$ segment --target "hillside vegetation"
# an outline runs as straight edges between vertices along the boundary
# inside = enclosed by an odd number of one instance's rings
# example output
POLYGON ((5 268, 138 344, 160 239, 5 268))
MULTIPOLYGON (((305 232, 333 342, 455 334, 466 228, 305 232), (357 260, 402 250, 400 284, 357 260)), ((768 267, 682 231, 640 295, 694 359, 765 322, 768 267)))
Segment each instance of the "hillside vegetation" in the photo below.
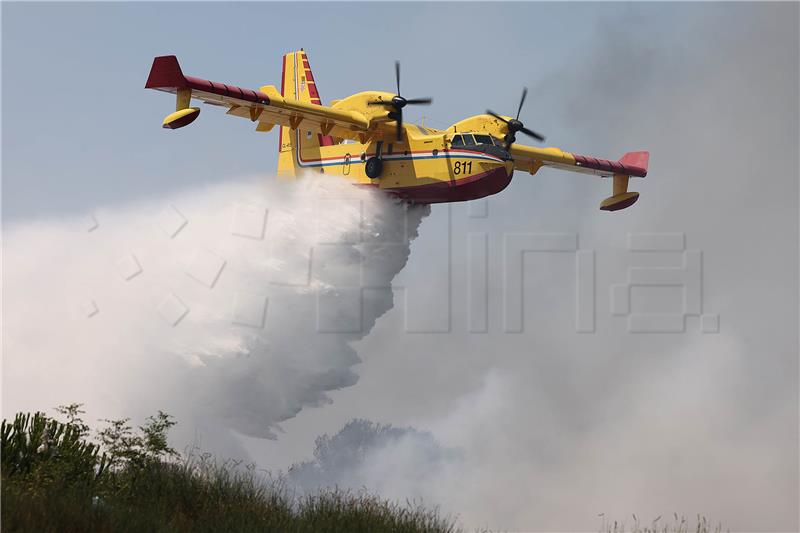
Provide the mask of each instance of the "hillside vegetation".
MULTIPOLYGON (((80 404, 58 407, 59 419, 40 413, 19 413, 12 422, 2 421, 2 531, 7 532, 220 532, 322 532, 363 533, 400 532, 453 533, 460 530, 453 519, 440 516, 439 511, 406 501, 404 506, 365 492, 329 489, 297 495, 284 484, 284 479, 257 472, 255 466, 233 461, 218 462, 208 454, 190 453, 183 457, 168 445, 167 433, 176 422, 164 412, 148 418, 144 425, 134 429, 127 420, 105 420, 105 427, 93 435, 81 418, 80 404)), ((613 521, 601 514, 600 533, 722 533, 721 524, 713 525, 699 515, 695 523, 675 514, 673 519, 641 522, 634 514, 632 523, 613 521)), ((295 465, 295 471, 328 480, 327 461, 355 461, 356 452, 329 453, 336 441, 348 435, 319 438, 316 461, 295 465)), ((394 435, 398 430, 361 420, 350 423, 343 429, 376 438, 394 435)))
POLYGON ((454 521, 440 516, 437 510, 409 503, 399 505, 368 494, 331 489, 300 497, 294 496, 279 480, 256 472, 254 465, 246 466, 230 461, 220 463, 207 454, 182 457, 167 444, 167 432, 175 423, 165 412, 149 418, 146 424, 134 430, 127 420, 106 420, 106 427, 93 438, 81 417, 79 404, 58 408, 62 420, 53 419, 42 413, 18 414, 12 422, 2 421, 2 531, 73 532, 167 531, 394 532, 457 532, 454 521))

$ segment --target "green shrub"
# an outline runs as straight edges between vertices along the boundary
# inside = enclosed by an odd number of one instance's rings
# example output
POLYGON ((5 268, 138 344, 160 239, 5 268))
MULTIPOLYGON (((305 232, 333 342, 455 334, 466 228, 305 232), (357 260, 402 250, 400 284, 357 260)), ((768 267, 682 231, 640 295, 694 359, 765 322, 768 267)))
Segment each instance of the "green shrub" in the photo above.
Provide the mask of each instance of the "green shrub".
POLYGON ((103 420, 108 426, 98 432, 98 436, 108 453, 110 465, 114 468, 142 468, 152 463, 176 458, 180 455, 167 444, 167 431, 177 423, 166 413, 159 411, 157 417, 149 416, 145 425, 139 427, 139 434, 135 433, 129 423, 129 419, 103 420))
POLYGON ((56 484, 91 484, 104 474, 108 465, 107 455, 101 453, 98 445, 86 441, 83 427, 72 423, 63 423, 49 418, 42 413, 38 412, 34 414, 17 414, 12 424, 4 420, 0 429, 2 436, 2 467, 3 477, 10 476, 26 477, 40 486, 56 484))
POLYGON ((191 454, 182 459, 167 443, 167 432, 175 423, 167 414, 160 412, 135 432, 127 420, 106 420, 107 426, 98 433, 99 445, 90 441, 87 427, 81 419, 80 404, 58 408, 59 414, 67 417, 66 423, 51 419, 42 413, 18 414, 12 423, 2 423, 2 522, 4 531, 69 532, 181 531, 204 532, 220 531, 339 532, 454 532, 456 528, 451 521, 420 505, 390 503, 370 494, 331 490, 296 498, 284 485, 282 480, 256 473, 255 466, 230 461, 218 462, 209 455, 191 454))

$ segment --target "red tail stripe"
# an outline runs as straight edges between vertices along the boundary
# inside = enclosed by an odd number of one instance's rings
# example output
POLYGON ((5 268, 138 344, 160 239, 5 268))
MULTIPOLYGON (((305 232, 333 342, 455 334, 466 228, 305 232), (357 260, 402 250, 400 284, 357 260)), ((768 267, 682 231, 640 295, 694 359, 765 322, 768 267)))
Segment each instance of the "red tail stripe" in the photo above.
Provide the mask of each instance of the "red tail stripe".
MULTIPOLYGON (((312 104, 321 105, 321 101, 311 69, 309 61, 305 52, 301 52, 301 54, 307 82, 309 82, 308 87, 309 94, 312 104)), ((318 139, 320 146, 330 146, 334 144, 332 136, 319 134, 318 139)))

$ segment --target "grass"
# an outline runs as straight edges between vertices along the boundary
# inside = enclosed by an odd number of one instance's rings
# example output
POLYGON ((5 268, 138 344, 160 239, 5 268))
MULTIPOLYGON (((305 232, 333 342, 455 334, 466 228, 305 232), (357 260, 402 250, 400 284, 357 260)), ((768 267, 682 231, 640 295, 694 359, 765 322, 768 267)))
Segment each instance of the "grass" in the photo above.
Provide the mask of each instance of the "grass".
POLYGON ((36 414, 19 414, 12 423, 2 421, 2 531, 71 532, 183 531, 370 532, 454 532, 458 530, 453 520, 440 516, 437 510, 407 502, 404 506, 373 495, 332 489, 298 498, 281 481, 229 461, 220 463, 207 455, 190 455, 180 461, 166 444, 165 434, 173 422, 162 412, 136 433, 123 421, 109 421, 109 428, 100 433, 103 446, 89 442, 85 425, 76 416, 64 423, 36 414))
POLYGON ((603 523, 600 529, 600 533, 723 533, 723 531, 721 523, 713 524, 707 520, 705 516, 697 515, 696 522, 692 523, 684 516, 679 517, 676 512, 673 516, 674 520, 668 519, 663 521, 660 515, 650 522, 641 522, 635 514, 631 515, 633 519, 633 523, 630 527, 624 522, 607 520, 603 514, 600 515, 603 523))
POLYGON ((136 472, 116 473, 108 486, 97 492, 86 486, 54 484, 43 488, 34 486, 12 477, 3 479, 2 495, 3 499, 2 518, 4 531, 110 531, 257 531, 310 532, 315 531, 368 532, 394 531, 415 532, 451 532, 456 530, 453 524, 439 517, 436 511, 410 506, 402 507, 370 495, 333 490, 297 499, 275 484, 266 483, 249 472, 236 472, 228 467, 204 466, 188 463, 178 465, 163 463, 150 465, 136 472))
MULTIPOLYGON (((56 420, 41 413, 17 415, 13 421, 2 421, 2 508, 1 515, 3 532, 50 532, 245 532, 418 533, 454 533, 460 530, 453 519, 439 515, 438 509, 411 502, 399 504, 365 492, 331 489, 299 496, 287 489, 283 479, 257 472, 254 466, 231 461, 218 462, 209 454, 190 453, 184 458, 167 445, 167 432, 175 423, 170 416, 160 412, 135 431, 126 420, 106 420, 107 426, 91 438, 78 404, 57 408, 65 421, 56 420)), ((658 518, 644 524, 633 514, 633 525, 608 520, 603 514, 600 533, 722 533, 721 525, 713 526, 699 515, 695 524, 675 514, 674 521, 658 518)))

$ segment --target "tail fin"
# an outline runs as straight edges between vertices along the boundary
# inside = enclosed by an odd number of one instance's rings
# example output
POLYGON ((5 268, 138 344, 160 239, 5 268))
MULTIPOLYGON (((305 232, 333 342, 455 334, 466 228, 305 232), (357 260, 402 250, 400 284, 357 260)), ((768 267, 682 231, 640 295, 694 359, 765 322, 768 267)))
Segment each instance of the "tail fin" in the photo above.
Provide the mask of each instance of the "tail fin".
MULTIPOLYGON (((302 50, 288 53, 283 56, 283 62, 281 86, 281 94, 285 97, 314 104, 321 105, 321 101, 306 53, 302 50)), ((332 145, 333 141, 331 137, 300 130, 294 131, 287 127, 280 127, 279 139, 278 175, 284 177, 294 177, 297 173, 297 158, 295 153, 297 149, 312 149, 332 145), (302 145, 297 147, 298 141, 302 145)))

